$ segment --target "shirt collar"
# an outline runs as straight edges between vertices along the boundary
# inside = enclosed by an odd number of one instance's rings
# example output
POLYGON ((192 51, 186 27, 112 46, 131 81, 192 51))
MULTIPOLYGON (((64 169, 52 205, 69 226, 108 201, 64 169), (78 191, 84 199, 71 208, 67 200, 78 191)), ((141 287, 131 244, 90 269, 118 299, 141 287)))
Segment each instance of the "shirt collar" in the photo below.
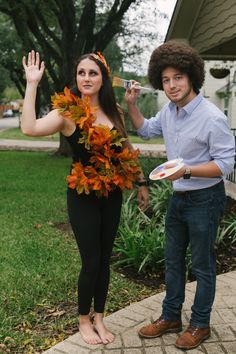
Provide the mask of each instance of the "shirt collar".
MULTIPOLYGON (((183 107, 181 109, 185 111, 188 115, 192 115, 191 114, 199 103, 200 103, 203 98, 202 94, 200 92, 198 95, 187 104, 183 107)), ((172 102, 170 102, 169 105, 170 110, 176 109, 176 104, 172 102)))

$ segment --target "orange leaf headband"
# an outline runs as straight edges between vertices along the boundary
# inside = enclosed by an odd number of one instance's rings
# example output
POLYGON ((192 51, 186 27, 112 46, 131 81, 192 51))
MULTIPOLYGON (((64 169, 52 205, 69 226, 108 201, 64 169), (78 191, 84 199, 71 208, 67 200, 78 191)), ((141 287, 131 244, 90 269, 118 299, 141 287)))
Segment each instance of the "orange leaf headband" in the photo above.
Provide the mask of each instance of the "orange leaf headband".
POLYGON ((95 53, 91 53, 90 55, 94 58, 102 63, 105 67, 109 76, 110 73, 110 69, 106 61, 104 56, 98 51, 95 53))

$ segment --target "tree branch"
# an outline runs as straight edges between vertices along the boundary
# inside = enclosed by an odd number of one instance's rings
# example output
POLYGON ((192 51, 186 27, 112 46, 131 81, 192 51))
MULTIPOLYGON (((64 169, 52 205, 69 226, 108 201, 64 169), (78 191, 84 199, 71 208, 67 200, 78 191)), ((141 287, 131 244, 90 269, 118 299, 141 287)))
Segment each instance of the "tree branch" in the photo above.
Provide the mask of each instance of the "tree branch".
POLYGON ((54 31, 50 30, 50 29, 47 22, 46 21, 41 12, 38 4, 36 2, 36 6, 35 9, 37 13, 37 16, 44 31, 53 41, 59 48, 61 43, 59 39, 55 34, 54 31))
POLYGON ((50 52, 50 56, 54 58, 54 59, 58 64, 59 66, 61 63, 61 57, 55 49, 50 43, 50 42, 47 37, 42 34, 40 30, 40 25, 38 22, 38 18, 35 14, 35 11, 29 6, 25 6, 27 18, 27 23, 32 34, 33 34, 40 44, 44 52, 45 51, 50 52))
POLYGON ((121 25, 124 14, 125 14, 133 2, 134 3, 138 1, 139 0, 123 0, 119 9, 120 10, 117 10, 119 1, 115 0, 115 1, 110 11, 107 21, 103 27, 100 31, 96 33, 95 38, 95 49, 98 50, 104 50, 111 40, 121 29, 121 25))
POLYGON ((75 45, 77 56, 81 55, 82 53, 91 52, 94 45, 94 29, 95 25, 96 7, 96 1, 94 0, 87 0, 83 9, 82 14, 80 18, 79 25, 76 38, 75 45))
POLYGON ((61 40, 61 50, 65 61, 69 61, 70 64, 71 62, 71 58, 73 57, 74 45, 74 41, 76 34, 76 19, 75 8, 73 0, 66 0, 68 1, 60 0, 55 0, 57 4, 59 10, 58 13, 58 20, 61 30, 62 39, 61 40))

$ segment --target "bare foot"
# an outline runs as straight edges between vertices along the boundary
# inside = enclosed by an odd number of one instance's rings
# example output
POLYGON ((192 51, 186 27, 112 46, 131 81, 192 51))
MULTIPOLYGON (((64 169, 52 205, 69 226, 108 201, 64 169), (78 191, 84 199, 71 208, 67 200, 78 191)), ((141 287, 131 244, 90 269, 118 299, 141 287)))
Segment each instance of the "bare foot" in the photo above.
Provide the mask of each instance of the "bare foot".
POLYGON ((101 339, 103 344, 113 343, 112 342, 114 341, 115 337, 105 326, 104 323, 99 321, 100 322, 94 322, 94 328, 98 334, 101 339))
POLYGON ((83 340, 87 343, 90 344, 99 344, 103 343, 102 339, 99 336, 95 331, 91 322, 80 322, 79 325, 79 331, 83 340))

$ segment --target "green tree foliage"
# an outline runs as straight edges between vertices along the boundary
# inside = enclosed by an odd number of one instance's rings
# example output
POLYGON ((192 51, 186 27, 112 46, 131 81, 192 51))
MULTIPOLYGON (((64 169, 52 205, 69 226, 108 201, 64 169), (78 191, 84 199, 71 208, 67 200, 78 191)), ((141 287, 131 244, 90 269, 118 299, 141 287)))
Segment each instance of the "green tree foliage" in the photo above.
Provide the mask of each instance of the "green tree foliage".
MULTIPOLYGON (((125 17, 127 12, 131 8, 133 14, 143 2, 148 4, 148 0, 109 0, 105 1, 99 0, 37 0, 33 1, 27 0, 0 0, 0 13, 1 17, 0 32, 1 45, 0 53, 3 60, 2 64, 9 73, 11 79, 23 96, 25 84, 21 61, 22 56, 32 49, 38 50, 46 64, 46 72, 40 84, 37 102, 40 108, 50 103, 50 97, 56 91, 62 91, 64 87, 70 85, 73 80, 73 69, 77 59, 81 54, 98 50, 105 53, 112 70, 120 72, 119 68, 126 49, 122 52, 117 44, 118 37, 122 35, 123 40, 130 44, 132 31, 137 31, 138 18, 134 16, 133 21, 136 25, 133 30, 130 24, 130 18, 125 17)), ((130 55, 138 49, 137 42, 140 50, 144 48, 143 36, 151 36, 151 33, 143 33, 140 29, 140 33, 136 33, 138 38, 134 43, 130 55)))
POLYGON ((11 86, 12 82, 13 82, 21 94, 24 92, 21 90, 21 86, 18 79, 19 75, 19 66, 17 52, 19 52, 20 45, 19 44, 19 39, 17 36, 14 26, 12 22, 8 17, 1 13, 0 14, 0 44, 1 42, 0 51, 1 58, 0 71, 0 75, 1 79, 0 84, 0 97, 2 101, 4 89, 8 86, 11 86))
POLYGON ((10 71, 13 81, 22 93, 24 85, 23 76, 23 72, 21 68, 21 61, 17 54, 25 54, 32 49, 39 51, 46 63, 47 72, 41 83, 42 95, 46 103, 53 92, 62 90, 65 85, 69 85, 73 79, 73 68, 77 58, 84 53, 98 50, 104 51, 112 41, 115 36, 122 31, 122 20, 125 13, 133 2, 138 4, 139 0, 108 1, 103 7, 102 2, 98 7, 95 0, 78 1, 68 0, 40 0, 31 2, 27 0, 0 0, 0 12, 5 15, 3 18, 5 22, 1 26, 1 36, 7 39, 3 41, 5 43, 7 56, 3 65, 10 71), (17 73, 17 77, 13 76, 17 73))
MULTIPOLYGON (((73 79, 73 69, 77 58, 84 53, 98 50, 104 52, 111 67, 112 72, 122 72, 121 62, 127 55, 132 61, 132 54, 143 51, 147 42, 143 37, 148 37, 149 43, 154 37, 153 33, 140 25, 149 19, 148 14, 158 11, 156 5, 152 2, 153 9, 149 5, 151 1, 143 0, 90 0, 37 0, 33 1, 27 0, 0 0, 0 19, 1 63, 9 72, 12 80, 22 95, 24 91, 24 81, 21 61, 22 55, 33 49, 39 51, 46 64, 47 71, 41 83, 42 93, 45 102, 49 101, 50 95, 56 91, 62 90, 64 86, 70 84, 73 79), (138 10, 145 5, 145 13, 138 14, 138 10), (122 52, 117 43, 122 38, 123 46, 122 52)), ((159 12, 159 16, 165 16, 159 12)))
MULTIPOLYGON (((6 59, 3 63, 4 67, 9 70, 12 80, 16 85, 20 92, 24 92, 24 74, 22 69, 21 60, 22 54, 27 54, 32 48, 40 52, 42 58, 46 64, 46 72, 41 81, 39 91, 37 102, 38 108, 50 103, 50 96, 56 91, 62 91, 65 86, 69 86, 73 80, 73 70, 76 60, 81 54, 98 50, 103 52, 112 41, 115 36, 122 31, 122 20, 125 13, 129 8, 132 3, 138 4, 139 0, 108 1, 105 6, 98 6, 96 0, 82 0, 78 1, 68 0, 38 0, 34 1, 24 0, 0 0, 0 12, 6 16, 1 17, 6 21, 1 26, 1 36, 6 47, 4 54, 6 59), (9 34, 6 32, 10 29, 9 34)), ((66 154, 70 154, 68 146, 62 136, 59 153, 66 154)))
POLYGON ((2 101, 4 96, 4 90, 7 85, 9 80, 8 73, 4 68, 0 66, 0 78, 1 76, 0 85, 0 101, 2 101))

